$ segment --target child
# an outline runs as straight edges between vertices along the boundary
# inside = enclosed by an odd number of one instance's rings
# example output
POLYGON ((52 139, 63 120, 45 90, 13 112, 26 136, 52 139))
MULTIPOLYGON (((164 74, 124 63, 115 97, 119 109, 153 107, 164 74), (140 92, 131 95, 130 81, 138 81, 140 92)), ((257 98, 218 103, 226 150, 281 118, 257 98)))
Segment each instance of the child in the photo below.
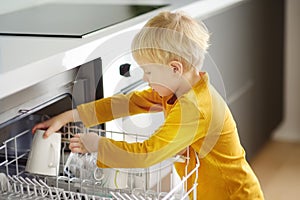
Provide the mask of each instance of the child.
MULTIPOLYGON (((140 143, 128 143, 101 137, 95 134, 79 134, 70 140, 70 149, 74 152, 84 153, 91 152, 98 152, 98 159, 97 163, 98 167, 135 168, 147 167, 160 162, 177 154, 190 155, 188 171, 195 167, 197 156, 200 160, 200 164, 196 199, 214 200, 225 199, 264 199, 258 180, 246 160, 244 150, 240 143, 235 122, 228 107, 222 98, 210 84, 208 74, 200 71, 208 45, 209 35, 204 25, 181 13, 162 12, 148 21, 142 29, 135 37, 132 44, 132 55, 144 72, 144 80, 149 83, 150 89, 133 92, 127 95, 117 95, 81 105, 75 109, 61 114, 47 121, 37 124, 33 129, 33 133, 37 128, 47 129, 45 137, 58 130, 66 123, 80 120, 88 127, 92 126, 121 117, 142 113, 153 112, 164 112, 165 118, 164 124, 157 129, 150 138, 140 143)), ((181 177, 185 174, 185 163, 175 163, 176 170, 181 177)), ((188 181, 188 189, 191 188, 195 177, 191 177, 188 181)))

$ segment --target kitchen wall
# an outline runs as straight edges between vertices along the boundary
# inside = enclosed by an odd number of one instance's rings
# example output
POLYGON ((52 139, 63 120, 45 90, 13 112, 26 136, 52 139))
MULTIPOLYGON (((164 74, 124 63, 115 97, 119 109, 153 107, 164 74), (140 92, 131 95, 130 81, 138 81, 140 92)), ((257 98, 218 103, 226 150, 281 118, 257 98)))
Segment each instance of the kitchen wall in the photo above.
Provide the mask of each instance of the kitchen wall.
POLYGON ((286 0, 286 10, 285 33, 285 56, 284 93, 284 119, 279 128, 273 133, 273 137, 278 140, 296 141, 300 141, 300 90, 299 92, 300 84, 300 58, 299 54, 300 50, 300 25, 299 21, 300 17, 300 1, 294 0, 286 0))

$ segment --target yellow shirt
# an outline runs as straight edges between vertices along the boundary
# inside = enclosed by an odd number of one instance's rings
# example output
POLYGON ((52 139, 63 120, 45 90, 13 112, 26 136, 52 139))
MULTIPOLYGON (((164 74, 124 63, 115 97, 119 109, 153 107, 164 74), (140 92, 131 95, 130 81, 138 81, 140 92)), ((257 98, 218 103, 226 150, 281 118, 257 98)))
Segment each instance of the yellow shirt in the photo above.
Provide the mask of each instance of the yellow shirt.
MULTIPOLYGON (((240 143, 235 122, 228 107, 222 98, 209 83, 209 79, 207 73, 201 73, 201 79, 190 91, 178 98, 170 97, 161 97, 154 91, 150 89, 125 95, 118 95, 108 98, 101 99, 90 103, 81 105, 77 107, 81 119, 86 126, 92 126, 121 117, 142 113, 163 111, 165 115, 165 121, 163 125, 157 129, 150 138, 140 143, 127 143, 123 141, 116 141, 106 138, 100 138, 99 143, 98 160, 97 165, 100 167, 133 168, 145 168, 160 162, 177 154, 183 151, 188 147, 189 159, 188 171, 192 170, 196 164, 195 151, 200 159, 199 175, 197 181, 198 185, 197 190, 197 199, 213 200, 230 199, 241 199, 245 200, 264 199, 259 183, 255 175, 246 160, 244 150, 240 143)), ((175 163, 176 170, 181 177, 185 175, 185 167, 186 163, 175 163)), ((191 188, 195 179, 194 175, 188 181, 188 188, 191 188)))

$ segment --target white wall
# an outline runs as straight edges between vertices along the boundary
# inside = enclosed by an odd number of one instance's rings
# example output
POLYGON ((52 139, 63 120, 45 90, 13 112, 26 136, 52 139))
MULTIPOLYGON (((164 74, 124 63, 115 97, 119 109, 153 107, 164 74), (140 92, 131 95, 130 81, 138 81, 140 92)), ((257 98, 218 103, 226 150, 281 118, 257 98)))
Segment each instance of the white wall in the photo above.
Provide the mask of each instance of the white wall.
POLYGON ((283 122, 279 127, 273 134, 274 139, 281 140, 296 141, 300 141, 300 21, 300 1, 296 0, 287 0, 286 3, 285 40, 285 85, 284 87, 285 91, 284 114, 284 118, 283 122))

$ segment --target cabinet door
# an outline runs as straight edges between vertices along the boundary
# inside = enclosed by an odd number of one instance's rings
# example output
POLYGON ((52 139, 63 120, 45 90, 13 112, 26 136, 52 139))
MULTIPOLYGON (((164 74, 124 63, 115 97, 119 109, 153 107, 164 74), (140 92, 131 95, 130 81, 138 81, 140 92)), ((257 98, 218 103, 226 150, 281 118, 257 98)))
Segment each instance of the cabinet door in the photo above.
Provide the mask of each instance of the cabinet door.
POLYGON ((278 12, 280 16, 276 18, 272 18, 274 11, 284 9, 276 6, 267 9, 266 2, 270 0, 254 1, 246 1, 203 20, 211 34, 211 45, 209 49, 209 53, 204 64, 204 70, 208 71, 212 82, 226 100, 236 120, 241 141, 246 150, 248 158, 251 158, 269 137, 272 131, 277 125, 282 117, 282 74, 278 73, 282 70, 282 61, 283 53, 280 49, 283 39, 282 34, 283 30, 279 31, 278 27, 283 26, 274 22, 283 17, 282 12, 278 12), (269 26, 266 26, 266 20, 278 31, 270 36, 271 31, 269 26), (278 64, 270 58, 274 53, 277 57, 278 64), (279 112, 271 112, 273 107, 279 110, 279 112), (224 85, 220 84, 220 76, 224 85), (277 73, 271 73, 271 68, 277 73), (272 92, 279 89, 278 93, 272 92))

